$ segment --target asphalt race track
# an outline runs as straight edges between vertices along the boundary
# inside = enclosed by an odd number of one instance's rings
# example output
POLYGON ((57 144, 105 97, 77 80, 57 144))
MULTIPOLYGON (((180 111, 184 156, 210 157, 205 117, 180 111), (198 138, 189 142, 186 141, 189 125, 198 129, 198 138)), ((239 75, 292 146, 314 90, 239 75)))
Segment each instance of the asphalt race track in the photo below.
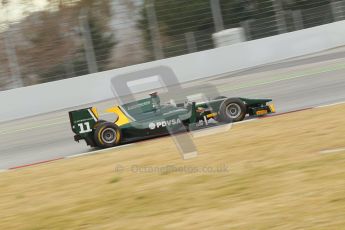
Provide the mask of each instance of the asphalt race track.
MULTIPOLYGON (((273 98, 279 113, 345 101, 345 48, 340 48, 332 51, 272 64, 235 73, 226 74, 208 79, 204 81, 215 84, 222 95, 232 97, 236 96, 254 98, 273 98)), ((15 121, 0 123, 0 169, 4 169, 63 157, 93 151, 84 142, 78 143, 74 142, 73 137, 68 118, 67 110, 66 110, 15 121)), ((112 100, 93 105, 100 108, 104 108, 112 104, 112 100)))

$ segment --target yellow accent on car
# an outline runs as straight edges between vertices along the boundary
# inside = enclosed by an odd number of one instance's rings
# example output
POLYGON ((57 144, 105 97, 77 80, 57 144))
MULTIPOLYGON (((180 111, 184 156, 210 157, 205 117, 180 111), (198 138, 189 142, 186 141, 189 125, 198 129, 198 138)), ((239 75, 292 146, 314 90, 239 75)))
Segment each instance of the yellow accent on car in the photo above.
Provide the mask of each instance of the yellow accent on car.
POLYGON ((256 111, 256 115, 261 116, 265 115, 269 112, 266 110, 258 110, 260 111, 256 111))
POLYGON ((212 118, 217 116, 217 113, 210 113, 212 114, 208 114, 207 117, 208 118, 212 118))
POLYGON ((268 105, 269 107, 271 112, 273 113, 277 112, 276 111, 274 104, 270 104, 268 105))
POLYGON ((116 132, 116 139, 115 143, 118 144, 120 141, 121 135, 120 137, 120 132, 118 129, 116 132))
POLYGON ((98 135, 98 140, 103 146, 104 143, 101 137, 102 132, 105 127, 103 127, 99 130, 98 135))
POLYGON ((99 115, 96 108, 94 107, 92 107, 91 110, 93 114, 94 114, 97 119, 99 119, 99 115))
POLYGON ((116 122, 114 123, 119 126, 132 122, 131 121, 131 119, 126 116, 119 107, 120 106, 115 106, 117 107, 112 107, 106 110, 106 112, 113 113, 117 114, 118 118, 116 122))

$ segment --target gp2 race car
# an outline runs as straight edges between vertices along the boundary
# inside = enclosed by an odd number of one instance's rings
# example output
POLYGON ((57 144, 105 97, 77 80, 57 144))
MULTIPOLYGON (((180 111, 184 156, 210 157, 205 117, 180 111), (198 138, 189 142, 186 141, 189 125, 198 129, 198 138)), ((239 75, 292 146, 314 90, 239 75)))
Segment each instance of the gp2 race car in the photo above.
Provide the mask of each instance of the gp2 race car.
POLYGON ((268 104, 273 100, 269 99, 258 99, 236 98, 218 97, 210 101, 197 103, 195 102, 188 102, 180 104, 169 103, 161 104, 160 99, 157 93, 153 93, 147 98, 107 109, 107 113, 112 113, 116 115, 116 120, 111 122, 100 119, 97 110, 93 107, 69 112, 69 116, 71 124, 72 130, 75 134, 74 139, 76 141, 85 140, 87 144, 92 147, 105 148, 112 147, 123 144, 151 138, 178 132, 199 128, 203 126, 207 126, 212 123, 226 123, 242 121, 248 113, 249 116, 262 116, 275 112, 275 108, 273 104, 268 104))

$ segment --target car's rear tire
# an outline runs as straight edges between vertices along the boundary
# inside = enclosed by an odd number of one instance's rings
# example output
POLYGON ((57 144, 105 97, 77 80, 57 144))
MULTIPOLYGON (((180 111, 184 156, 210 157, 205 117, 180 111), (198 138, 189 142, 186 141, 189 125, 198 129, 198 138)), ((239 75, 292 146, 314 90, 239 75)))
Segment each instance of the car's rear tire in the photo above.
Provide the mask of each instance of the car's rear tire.
POLYGON ((103 148, 113 147, 119 144, 121 139, 121 132, 119 128, 116 124, 109 122, 101 122, 96 128, 94 134, 94 138, 95 142, 98 147, 103 148))
POLYGON ((94 128, 95 130, 99 125, 107 122, 108 121, 103 120, 99 120, 95 123, 94 128))
POLYGON ((243 102, 243 101, 237 98, 230 98, 223 101, 218 112, 217 120, 222 122, 226 122, 226 123, 242 121, 245 118, 246 114, 246 106, 243 102))

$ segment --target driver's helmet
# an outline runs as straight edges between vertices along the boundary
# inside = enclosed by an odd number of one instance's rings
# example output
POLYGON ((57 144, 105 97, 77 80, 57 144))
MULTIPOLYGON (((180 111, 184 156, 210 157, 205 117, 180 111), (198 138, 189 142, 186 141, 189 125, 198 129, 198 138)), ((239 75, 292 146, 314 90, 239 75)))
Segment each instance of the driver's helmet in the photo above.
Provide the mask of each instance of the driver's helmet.
POLYGON ((160 99, 157 92, 152 92, 154 93, 150 93, 150 95, 152 102, 153 108, 158 109, 160 108, 160 99))

